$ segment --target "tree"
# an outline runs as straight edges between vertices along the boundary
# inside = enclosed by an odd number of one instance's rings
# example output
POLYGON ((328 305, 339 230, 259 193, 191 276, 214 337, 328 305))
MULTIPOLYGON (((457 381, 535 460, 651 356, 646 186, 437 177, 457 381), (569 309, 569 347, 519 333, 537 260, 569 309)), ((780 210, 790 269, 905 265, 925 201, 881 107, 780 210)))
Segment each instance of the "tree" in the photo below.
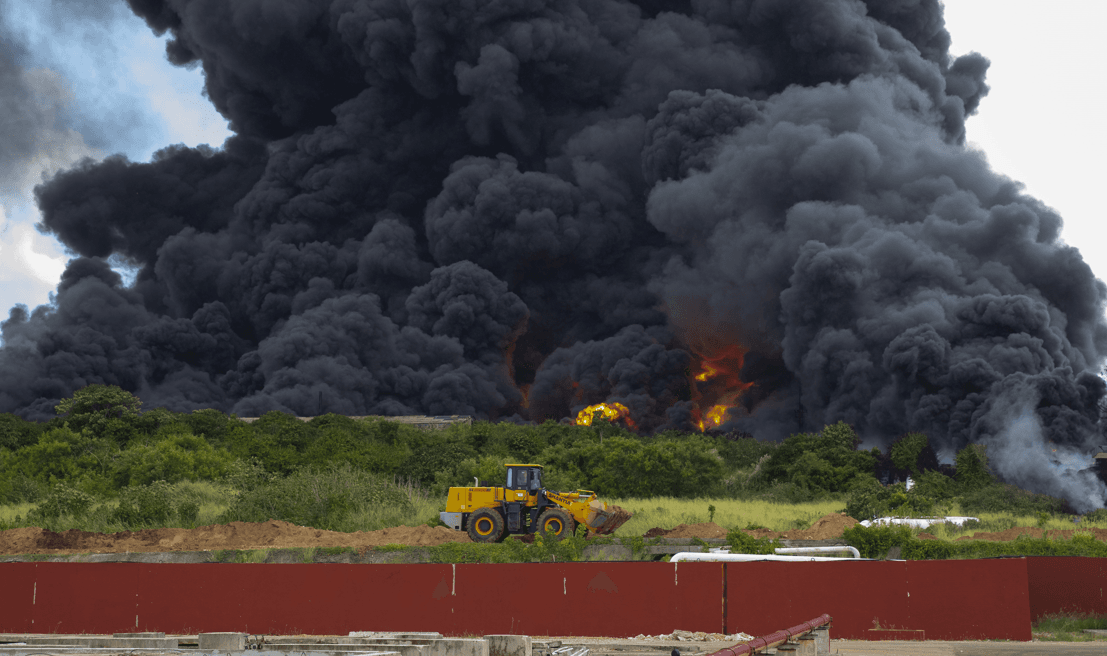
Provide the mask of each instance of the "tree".
POLYGON ((105 429, 112 420, 132 420, 138 417, 142 402, 139 398, 117 386, 112 385, 92 384, 76 391, 72 397, 61 400, 56 407, 56 412, 60 415, 65 415, 70 428, 80 431, 86 429, 96 433, 105 429))
POLYGON ((956 479, 964 488, 973 489, 987 486, 994 481, 988 464, 985 445, 979 444, 969 444, 956 454, 956 479))
POLYGON ((858 477, 872 477, 876 458, 870 452, 857 450, 860 440, 852 428, 843 421, 825 427, 819 434, 801 433, 790 436, 774 451, 772 456, 762 469, 757 479, 770 484, 776 481, 787 481, 812 491, 841 492, 848 491, 858 477))
POLYGON ((917 479, 921 474, 919 461, 924 451, 930 445, 927 436, 921 433, 908 433, 898 440, 892 445, 890 455, 893 463, 897 469, 907 471, 917 479))

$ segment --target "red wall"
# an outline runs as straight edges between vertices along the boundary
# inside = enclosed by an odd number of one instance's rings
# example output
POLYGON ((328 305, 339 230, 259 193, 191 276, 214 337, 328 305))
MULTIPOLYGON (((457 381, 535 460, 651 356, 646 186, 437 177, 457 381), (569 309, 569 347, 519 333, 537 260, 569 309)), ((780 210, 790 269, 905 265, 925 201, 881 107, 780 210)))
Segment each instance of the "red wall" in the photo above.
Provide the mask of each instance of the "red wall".
POLYGON ((1091 613, 1103 615, 1107 614, 1107 603, 1104 596, 1104 590, 1107 586, 1107 558, 1067 557, 1036 557, 1027 559, 1029 584, 1031 617, 1035 619, 1050 613, 1068 612, 1091 613))
POLYGON ((1030 640, 1030 622, 1026 559, 987 560, 787 563, 779 562, 728 563, 727 568, 727 629, 762 635, 827 612, 833 618, 832 635, 837 638, 867 639, 878 621, 881 628, 924 630, 926 638, 952 640, 991 639, 1030 640))
POLYGON ((0 563, 0 632, 108 633, 139 630, 178 633, 233 631, 267 634, 342 634, 352 630, 437 631, 451 635, 508 633, 630 636, 678 629, 718 632, 722 624, 722 569, 717 563, 594 563, 489 565, 155 564, 123 563, 0 563))
POLYGON ((1107 613, 1103 593, 1107 559, 1069 558, 1017 558, 959 561, 760 563, 595 563, 487 565, 161 564, 121 563, 0 563, 0 632, 110 633, 136 629, 183 633, 235 630, 266 634, 339 634, 354 630, 430 630, 452 635, 504 633, 602 635, 624 637, 679 629, 767 634, 828 612, 834 619, 831 633, 836 637, 867 639, 875 620, 884 628, 924 630, 928 639, 1030 639, 1030 618, 1064 609, 1107 613))

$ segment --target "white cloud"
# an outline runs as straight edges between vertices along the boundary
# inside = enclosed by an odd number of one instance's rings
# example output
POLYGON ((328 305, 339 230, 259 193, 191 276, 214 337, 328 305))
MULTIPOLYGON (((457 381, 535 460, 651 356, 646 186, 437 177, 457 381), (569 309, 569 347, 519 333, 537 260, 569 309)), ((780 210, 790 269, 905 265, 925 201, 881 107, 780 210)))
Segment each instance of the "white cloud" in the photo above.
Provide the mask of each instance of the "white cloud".
POLYGON ((1107 164, 1100 154, 1107 150, 1107 134, 1102 121, 1103 108, 1107 105, 1107 88, 1099 82, 1107 77, 1107 45, 1101 37, 1102 26, 1107 20, 1107 3, 1100 0, 1055 0, 1046 7, 1036 0, 1007 0, 1001 4, 976 0, 945 0, 947 26, 953 38, 952 52, 959 54, 976 50, 993 61, 987 76, 991 91, 981 102, 978 114, 967 121, 968 141, 985 152, 994 169, 1025 184, 1027 192, 1057 210, 1065 221, 1062 239, 1077 247, 1098 277, 1107 280, 1107 250, 1100 245, 1107 234, 1107 223, 1099 196, 1102 181, 1107 175, 1107 164))

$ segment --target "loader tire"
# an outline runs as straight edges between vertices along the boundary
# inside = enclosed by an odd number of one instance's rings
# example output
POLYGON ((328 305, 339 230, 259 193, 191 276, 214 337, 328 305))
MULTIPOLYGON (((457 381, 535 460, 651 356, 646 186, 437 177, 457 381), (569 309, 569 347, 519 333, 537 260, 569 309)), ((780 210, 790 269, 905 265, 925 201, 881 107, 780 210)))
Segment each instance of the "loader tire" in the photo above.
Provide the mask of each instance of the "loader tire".
POLYGON ((564 510, 557 508, 549 508, 542 513, 538 519, 538 532, 544 532, 547 536, 556 540, 560 540, 568 536, 572 535, 575 529, 575 522, 571 516, 564 510))
POLYGON ((468 521, 467 533, 474 542, 487 543, 493 543, 501 541, 504 536, 504 521, 499 512, 485 507, 472 513, 468 521))

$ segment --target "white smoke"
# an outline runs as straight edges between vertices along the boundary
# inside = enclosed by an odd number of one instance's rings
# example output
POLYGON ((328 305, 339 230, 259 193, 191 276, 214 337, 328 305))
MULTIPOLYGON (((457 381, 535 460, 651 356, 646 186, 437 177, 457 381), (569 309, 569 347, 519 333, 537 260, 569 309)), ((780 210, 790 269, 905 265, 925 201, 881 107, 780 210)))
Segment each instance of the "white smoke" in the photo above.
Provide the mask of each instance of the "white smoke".
MULTIPOLYGON (((1024 398, 1020 404, 1007 401, 996 403, 989 414, 1002 413, 1001 428, 997 433, 980 441, 987 446, 988 463, 1000 478, 1030 491, 1066 499, 1080 514, 1107 506, 1107 486, 1089 469, 1094 463, 1092 454, 1071 445, 1060 444, 1046 440, 1040 418, 1033 410, 1037 403, 1036 398, 1029 402, 1024 398)), ((1075 442, 1090 443, 1092 439, 1082 439, 1075 442)))

